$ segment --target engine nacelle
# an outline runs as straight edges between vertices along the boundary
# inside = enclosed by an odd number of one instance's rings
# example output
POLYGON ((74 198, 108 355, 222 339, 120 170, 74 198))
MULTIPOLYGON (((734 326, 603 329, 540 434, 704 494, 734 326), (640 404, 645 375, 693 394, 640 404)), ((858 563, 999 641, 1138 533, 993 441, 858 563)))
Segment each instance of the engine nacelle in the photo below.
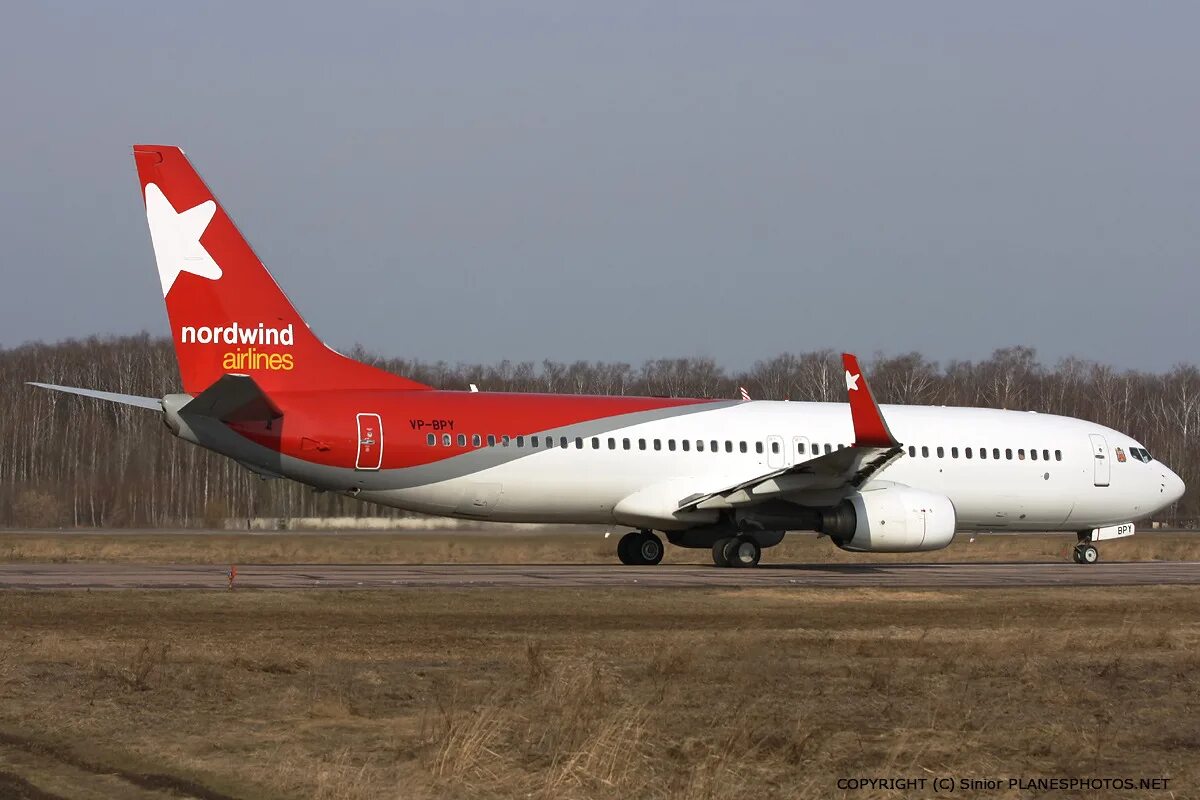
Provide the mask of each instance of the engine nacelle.
POLYGON ((950 543, 956 530, 956 516, 953 504, 947 496, 901 486, 894 486, 857 493, 823 515, 822 529, 841 549, 864 552, 909 552, 942 549, 950 543))

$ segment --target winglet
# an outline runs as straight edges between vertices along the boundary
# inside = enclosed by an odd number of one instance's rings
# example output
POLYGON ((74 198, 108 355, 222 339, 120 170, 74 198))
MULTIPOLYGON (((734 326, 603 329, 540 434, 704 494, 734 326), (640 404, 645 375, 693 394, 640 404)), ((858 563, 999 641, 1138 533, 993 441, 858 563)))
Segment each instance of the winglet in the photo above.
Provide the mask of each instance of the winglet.
POLYGON ((893 435, 884 420, 855 356, 845 352, 842 357, 855 437, 854 447, 873 447, 892 448, 900 445, 893 435))

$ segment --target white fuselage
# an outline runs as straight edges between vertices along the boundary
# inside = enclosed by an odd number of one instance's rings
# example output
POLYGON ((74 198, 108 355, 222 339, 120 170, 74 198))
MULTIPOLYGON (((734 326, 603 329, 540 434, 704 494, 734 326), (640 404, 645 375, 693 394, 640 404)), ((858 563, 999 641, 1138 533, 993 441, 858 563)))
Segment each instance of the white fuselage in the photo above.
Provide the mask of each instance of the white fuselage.
MULTIPOLYGON (((851 417, 846 404, 755 401, 613 429, 600 434, 565 440, 556 430, 522 438, 520 457, 463 476, 411 488, 363 491, 361 498, 427 513, 508 521, 614 524, 676 529, 702 524, 704 516, 675 514, 680 499, 698 493, 716 491, 777 469, 784 468, 853 442, 851 417)), ((970 408, 919 406, 882 406, 883 414, 905 454, 865 484, 901 484, 947 496, 954 503, 959 529, 1083 530, 1142 518, 1174 502, 1183 493, 1183 481, 1161 462, 1136 459, 1131 451, 1142 446, 1125 434, 1088 421, 1039 413, 970 408)), ((519 448, 515 437, 507 447, 519 448)))

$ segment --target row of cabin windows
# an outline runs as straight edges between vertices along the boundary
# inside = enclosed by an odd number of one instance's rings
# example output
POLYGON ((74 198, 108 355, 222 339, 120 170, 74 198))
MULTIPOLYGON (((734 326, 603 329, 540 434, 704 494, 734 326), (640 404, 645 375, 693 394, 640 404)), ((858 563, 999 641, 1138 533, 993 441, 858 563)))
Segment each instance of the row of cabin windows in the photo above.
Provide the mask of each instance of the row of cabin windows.
MULTIPOLYGON (((585 449, 584 437, 559 437, 557 441, 553 436, 504 436, 487 435, 486 446, 545 448, 569 448, 573 444, 576 449, 585 449)), ((467 434, 441 434, 441 445, 445 447, 467 447, 467 434)), ((650 447, 655 451, 662 451, 664 440, 638 438, 636 442, 636 449, 644 451, 650 447)), ((727 453, 739 452, 748 453, 750 448, 746 441, 735 442, 725 439, 722 450, 727 453)), ((844 448, 848 445, 824 443, 823 448, 825 455, 844 448)), ((714 453, 722 452, 721 441, 708 440, 707 450, 714 453)), ((471 447, 483 447, 483 437, 477 433, 470 437, 471 447)), ((693 440, 679 440, 678 448, 685 452, 692 450, 693 440)), ((634 450, 633 439, 622 438, 619 447, 624 450, 634 450)), ((967 459, 973 459, 976 453, 972 447, 964 447, 961 455, 967 459)), ((438 446, 438 434, 427 434, 427 446, 438 446)), ((705 440, 695 440, 694 447, 697 452, 706 452, 705 440)), ((677 440, 666 439, 666 450, 673 452, 677 450, 677 440)), ((601 438, 590 438, 591 449, 602 449, 601 438)), ((811 443, 811 454, 815 456, 822 452, 822 444, 811 443)), ((805 442, 797 442, 797 453, 804 456, 808 448, 805 442)), ((1001 448, 991 448, 991 459, 1001 460, 1001 448)), ((609 437, 606 446, 611 450, 618 449, 617 439, 609 437)), ((960 458, 960 449, 955 446, 949 448, 951 459, 960 458)), ((780 453, 780 442, 774 441, 769 444, 772 454, 780 453)), ((987 448, 978 448, 978 459, 985 460, 989 457, 987 448)), ((1013 460, 1015 450, 1008 448, 1003 451, 1005 460, 1013 460)), ((755 441, 754 448, 756 454, 764 453, 764 443, 755 441)), ((1029 449, 1029 459, 1035 461, 1039 460, 1039 450, 1029 449)), ((1022 448, 1015 451, 1018 460, 1026 460, 1026 450, 1022 448)), ((922 446, 920 450, 921 457, 930 458, 930 447, 922 446)), ((1052 455, 1048 449, 1042 449, 1041 460, 1049 461, 1052 455)), ((938 458, 944 458, 946 448, 938 446, 935 453, 938 458)), ((917 457, 917 447, 910 445, 907 450, 910 457, 917 457)), ((1060 450, 1054 450, 1054 460, 1061 461, 1063 456, 1060 450)))
MULTIPOLYGON (((1027 451, 1023 448, 1014 449, 1006 448, 1002 451, 998 448, 991 448, 990 457, 994 460, 1001 460, 1003 451, 1003 459, 1012 461, 1015 453, 1016 460, 1026 460, 1028 451, 1028 458, 1033 461, 1041 460, 1046 461, 1051 461, 1051 451, 1047 449, 1039 450, 1033 447, 1027 451)), ((979 459, 984 460, 989 458, 989 448, 982 447, 975 451, 970 446, 962 449, 962 458, 971 459, 977 455, 979 459)), ((955 446, 949 448, 949 457, 957 460, 960 456, 960 449, 955 446)), ((936 449, 936 458, 946 458, 946 448, 939 446, 936 449)), ((923 445, 920 449, 921 457, 926 458, 930 457, 930 448, 923 445)), ((1054 461, 1062 461, 1062 450, 1053 450, 1053 457, 1054 461)), ((917 447, 909 445, 908 450, 909 457, 917 457, 917 447)))
MULTIPOLYGON (((573 445, 576 449, 585 449, 585 437, 570 437, 534 436, 504 436, 487 435, 486 446, 545 448, 568 448, 573 445)), ((750 447, 746 441, 734 442, 728 439, 723 442, 716 440, 695 440, 694 447, 697 452, 732 453, 736 451, 742 453, 749 453, 750 447)), ((466 434, 448 434, 441 434, 441 447, 467 447, 468 438, 466 434)), ((667 439, 665 443, 667 451, 690 451, 693 447, 692 440, 667 439)), ((636 440, 636 449, 662 451, 664 439, 649 440, 641 438, 636 440)), ((484 439, 480 434, 470 436, 471 447, 484 447, 484 439)), ((620 442, 620 449, 627 450, 635 449, 635 441, 624 437, 620 442)), ((430 432, 427 436, 427 446, 438 446, 439 436, 430 432)), ((602 449, 601 438, 592 437, 589 444, 592 449, 602 449)), ((607 449, 618 450, 618 440, 610 437, 607 441, 607 449)), ((763 442, 754 442, 754 451, 761 455, 764 451, 763 442)), ((779 453, 778 443, 772 443, 772 453, 779 453)))

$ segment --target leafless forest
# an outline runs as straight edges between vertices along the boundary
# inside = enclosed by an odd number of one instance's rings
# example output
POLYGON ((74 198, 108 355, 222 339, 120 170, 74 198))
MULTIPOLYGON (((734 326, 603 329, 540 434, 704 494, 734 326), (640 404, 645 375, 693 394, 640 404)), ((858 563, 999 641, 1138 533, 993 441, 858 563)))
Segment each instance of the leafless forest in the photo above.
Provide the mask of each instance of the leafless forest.
MULTIPOLYGON (((144 335, 0 348, 0 387, 5 401, 0 425, 0 526, 199 526, 238 516, 374 515, 395 513, 282 481, 261 481, 234 463, 174 439, 152 412, 62 395, 24 386, 31 380, 156 396, 178 390, 178 374, 169 340, 144 335)), ((1117 370, 1101 364, 1068 358, 1052 367, 1040 364, 1033 349, 1017 347, 998 350, 984 361, 937 364, 917 354, 876 358, 865 365, 880 402, 985 406, 1063 414, 1093 420, 1133 434, 1184 478, 1190 491, 1161 519, 1192 528, 1200 515, 1196 486, 1200 484, 1200 369, 1184 364, 1162 374, 1117 370)), ((704 358, 657 359, 638 366, 622 363, 502 363, 494 365, 455 365, 375 358, 360 352, 353 355, 439 388, 464 389, 472 382, 489 391, 672 395, 735 398, 741 385, 756 399, 843 400, 839 354, 820 351, 777 356, 733 373, 704 358)))

